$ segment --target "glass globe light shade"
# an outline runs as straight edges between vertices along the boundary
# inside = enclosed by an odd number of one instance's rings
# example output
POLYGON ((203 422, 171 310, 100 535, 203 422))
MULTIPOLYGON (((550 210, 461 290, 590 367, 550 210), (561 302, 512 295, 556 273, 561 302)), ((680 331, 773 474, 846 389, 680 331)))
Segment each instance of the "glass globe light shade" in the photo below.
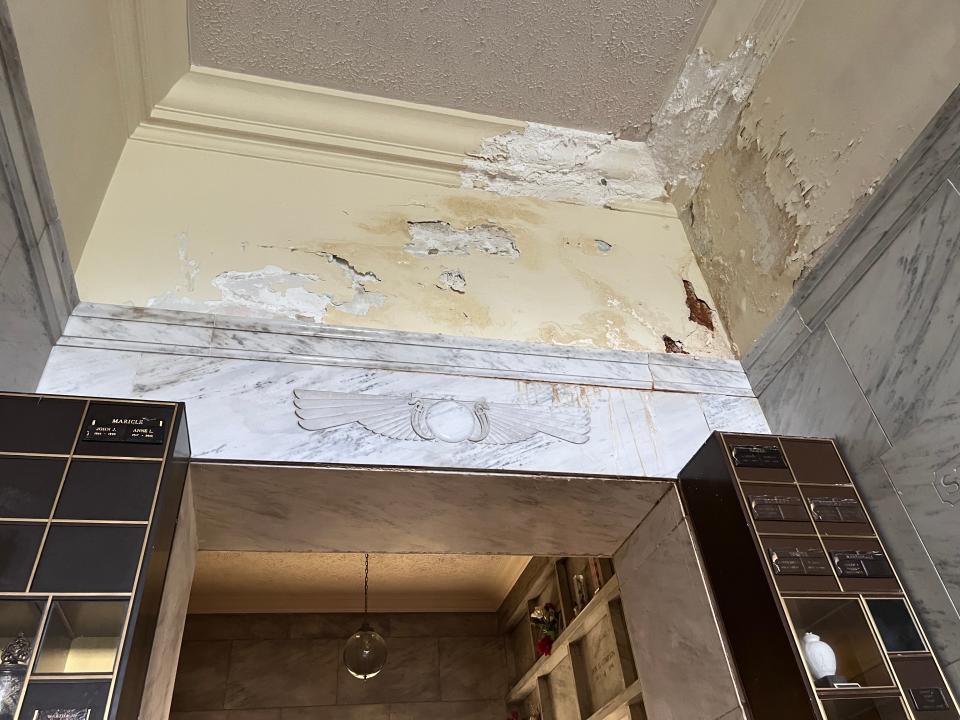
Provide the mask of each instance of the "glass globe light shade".
POLYGON ((351 636, 345 644, 343 655, 344 665, 353 676, 363 680, 376 676, 384 667, 387 657, 387 646, 382 636, 372 629, 368 623, 364 622, 358 631, 351 636))

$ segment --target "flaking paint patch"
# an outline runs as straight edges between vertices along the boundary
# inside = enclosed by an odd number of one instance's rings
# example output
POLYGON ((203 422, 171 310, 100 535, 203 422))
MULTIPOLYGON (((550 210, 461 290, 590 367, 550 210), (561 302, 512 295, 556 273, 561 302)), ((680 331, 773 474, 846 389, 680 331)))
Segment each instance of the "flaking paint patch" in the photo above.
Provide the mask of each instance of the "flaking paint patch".
POLYGON ((330 309, 353 315, 366 315, 371 309, 382 306, 386 299, 384 295, 367 289, 364 283, 380 281, 375 274, 357 271, 349 262, 331 253, 316 252, 343 269, 354 295, 347 301, 337 300, 334 295, 321 290, 321 279, 317 274, 289 271, 271 264, 255 271, 227 271, 220 273, 212 279, 211 284, 221 297, 212 301, 193 298, 179 290, 148 300, 146 304, 151 307, 253 317, 323 322, 330 309))
POLYGON ((684 185, 692 192, 700 184, 706 157, 721 146, 736 126, 742 110, 751 94, 763 65, 763 58, 756 52, 754 40, 746 38, 726 58, 715 59, 704 49, 698 48, 688 56, 672 93, 652 120, 651 129, 646 142, 657 169, 672 190, 684 185))
POLYGON ((492 223, 488 223, 462 228, 458 228, 444 221, 411 222, 406 223, 411 241, 405 245, 404 251, 412 255, 422 256, 445 255, 468 255, 476 253, 515 258, 520 255, 513 235, 504 228, 492 223))
POLYGON ((513 131, 485 139, 477 151, 466 158, 461 177, 461 187, 480 189, 507 196, 524 196, 601 207, 614 207, 632 202, 664 199, 664 184, 649 148, 645 143, 618 139, 611 133, 601 133, 530 123, 523 132, 513 131))
POLYGON ((324 259, 341 269, 353 293, 353 297, 346 301, 336 301, 331 297, 330 305, 337 310, 353 315, 366 315, 371 309, 382 306, 385 302, 385 296, 379 292, 371 291, 366 287, 367 283, 380 282, 380 278, 373 272, 359 270, 347 259, 334 253, 319 249, 296 247, 281 248, 271 245, 259 245, 263 249, 284 249, 293 252, 301 252, 315 255, 324 259))
POLYGON ((210 284, 221 294, 218 300, 200 300, 184 296, 176 292, 148 300, 147 307, 260 317, 284 318, 322 322, 332 300, 331 296, 313 291, 320 279, 318 275, 307 273, 292 272, 272 265, 268 265, 261 269, 253 271, 225 271, 214 277, 210 284))
POLYGON ((441 273, 436 284, 437 288, 450 290, 454 292, 462 294, 466 292, 467 281, 462 271, 458 270, 446 270, 441 273))

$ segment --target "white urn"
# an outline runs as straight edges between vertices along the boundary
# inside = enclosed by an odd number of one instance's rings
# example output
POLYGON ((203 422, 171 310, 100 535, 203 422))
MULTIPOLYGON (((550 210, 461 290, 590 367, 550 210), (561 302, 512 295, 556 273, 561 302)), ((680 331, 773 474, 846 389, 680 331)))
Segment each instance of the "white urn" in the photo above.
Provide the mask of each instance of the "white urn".
POLYGON ((804 652, 809 668, 816 681, 828 676, 836 675, 837 667, 836 656, 832 648, 817 635, 807 631, 803 637, 804 652))

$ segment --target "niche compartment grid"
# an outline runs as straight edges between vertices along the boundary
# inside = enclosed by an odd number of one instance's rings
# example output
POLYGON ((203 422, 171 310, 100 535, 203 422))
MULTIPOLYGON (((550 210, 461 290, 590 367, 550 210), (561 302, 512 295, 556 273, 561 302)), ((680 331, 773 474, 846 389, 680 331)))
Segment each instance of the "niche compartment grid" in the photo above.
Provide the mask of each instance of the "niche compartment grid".
POLYGON ((679 474, 681 491, 749 708, 755 717, 788 720, 956 720, 959 716, 955 700, 863 503, 833 440, 714 432, 679 474), (838 660, 835 676, 817 681, 803 648, 808 631, 830 644, 838 660), (804 520, 795 503, 796 496, 803 498, 804 520))
POLYGON ((137 717, 174 533, 186 477, 189 449, 183 404, 171 403, 0 393, 0 639, 4 647, 23 631, 31 646, 13 719, 32 720, 36 709, 90 709, 90 720, 137 717))

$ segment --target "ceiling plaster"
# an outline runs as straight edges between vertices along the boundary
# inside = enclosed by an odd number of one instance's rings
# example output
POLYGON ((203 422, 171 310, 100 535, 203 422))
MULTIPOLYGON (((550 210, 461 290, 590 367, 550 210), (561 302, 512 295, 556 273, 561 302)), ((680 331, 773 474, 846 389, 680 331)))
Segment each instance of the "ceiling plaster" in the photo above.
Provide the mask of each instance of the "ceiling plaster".
MULTIPOLYGON (((198 556, 190 603, 190 612, 349 612, 362 610, 363 554, 353 553, 239 552, 201 551, 198 556)), ((375 554, 370 558, 370 610, 374 612, 495 612, 529 560, 529 556, 483 555, 375 554)))
POLYGON ((681 63, 692 47, 709 4, 708 0, 590 0, 525 0, 521 2, 470 3, 429 0, 310 2, 303 0, 190 0, 190 34, 192 63, 278 79, 523 120, 597 130, 614 130, 646 122, 673 88, 681 63))

